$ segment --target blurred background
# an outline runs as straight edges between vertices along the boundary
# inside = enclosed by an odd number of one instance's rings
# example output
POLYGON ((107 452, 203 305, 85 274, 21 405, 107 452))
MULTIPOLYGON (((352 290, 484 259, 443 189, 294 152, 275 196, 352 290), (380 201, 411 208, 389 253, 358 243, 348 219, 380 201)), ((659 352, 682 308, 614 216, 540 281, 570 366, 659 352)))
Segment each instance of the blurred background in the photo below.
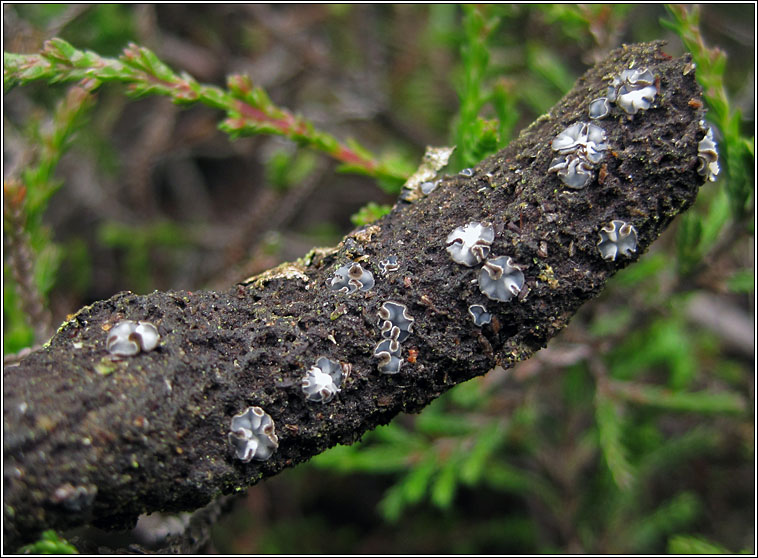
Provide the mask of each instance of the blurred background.
MULTIPOLYGON (((661 237, 637 264, 619 273, 600 297, 581 309, 568 328, 533 358, 508 371, 497 369, 450 391, 418 415, 403 415, 349 447, 340 446, 252 488, 216 526, 208 552, 330 554, 755 552, 754 381, 754 4, 711 4, 683 9, 658 5, 235 5, 3 4, 4 51, 37 53, 45 40, 59 35, 77 47, 115 58, 131 40, 152 50, 170 67, 224 88, 228 74, 245 73, 276 103, 344 142, 352 137, 401 175, 414 171, 427 145, 458 145, 454 159, 445 172, 453 173, 497 150, 558 100, 591 64, 622 44, 664 38, 673 57, 693 50, 721 154, 719 180, 704 185, 696 205, 661 237)), ((121 84, 105 84, 83 104, 66 97, 69 85, 34 83, 7 91, 4 97, 4 353, 9 363, 19 351, 44 341, 66 317, 82 306, 124 290, 221 289, 316 247, 334 245, 351 229, 383 214, 394 202, 402 182, 343 172, 330 157, 281 137, 262 134, 232 140, 217 127, 224 113, 205 106, 178 107, 164 97, 130 98, 121 84), (24 184, 25 200, 12 197, 24 184)))

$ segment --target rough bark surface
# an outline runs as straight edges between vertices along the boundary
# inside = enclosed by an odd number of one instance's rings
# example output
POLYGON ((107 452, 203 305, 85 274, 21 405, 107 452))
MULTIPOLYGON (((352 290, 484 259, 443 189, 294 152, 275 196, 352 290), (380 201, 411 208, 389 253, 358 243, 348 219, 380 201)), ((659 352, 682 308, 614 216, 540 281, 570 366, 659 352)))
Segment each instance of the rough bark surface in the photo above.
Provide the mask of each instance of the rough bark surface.
POLYGON ((507 368, 531 355, 567 324, 580 305, 599 293, 610 276, 639 257, 676 215, 691 205, 704 178, 698 174, 698 142, 703 138, 701 93, 687 56, 673 60, 655 43, 621 48, 586 73, 550 113, 539 118, 504 150, 479 163, 472 177, 448 176, 434 192, 413 204, 401 202, 381 222, 350 233, 336 249, 317 251, 223 292, 156 292, 143 296, 125 292, 85 308, 63 324, 47 346, 4 371, 4 523, 6 550, 35 537, 43 527, 61 529, 88 523, 107 528, 128 528, 143 512, 197 509, 222 494, 232 494, 340 443, 348 444, 402 412, 416 412, 449 388, 500 365, 507 368), (554 155, 550 142, 569 125, 587 119, 588 102, 605 94, 611 79, 630 66, 650 68, 659 78, 654 107, 630 117, 614 106, 609 117, 594 122, 605 130, 610 147, 592 182, 583 190, 570 190, 547 170, 554 155), (452 262, 444 240, 455 227, 474 221, 492 221, 497 232, 490 256, 508 255, 524 270, 527 288, 518 299, 502 304, 487 299, 473 282, 479 270, 452 262), (243 463, 235 458, 227 438, 231 417, 252 405, 260 406, 274 418, 280 447, 268 461, 243 463), (403 365, 398 375, 379 374, 373 351, 380 339, 377 310, 387 300, 403 303, 414 320, 412 335, 402 344, 403 365), (113 362, 105 349, 106 331, 121 319, 148 320, 156 325, 162 337, 157 350, 113 362), (299 384, 305 372, 322 355, 353 366, 337 397, 328 404, 306 402, 299 384), (633 257, 604 262, 598 251, 599 229, 614 218, 633 223, 639 234, 638 251, 633 257), (370 291, 348 295, 325 287, 337 267, 356 260, 373 272, 377 283, 370 291), (494 316, 491 324, 476 328, 466 308, 483 303, 494 316), (377 263, 395 254, 400 269, 382 276, 377 263))

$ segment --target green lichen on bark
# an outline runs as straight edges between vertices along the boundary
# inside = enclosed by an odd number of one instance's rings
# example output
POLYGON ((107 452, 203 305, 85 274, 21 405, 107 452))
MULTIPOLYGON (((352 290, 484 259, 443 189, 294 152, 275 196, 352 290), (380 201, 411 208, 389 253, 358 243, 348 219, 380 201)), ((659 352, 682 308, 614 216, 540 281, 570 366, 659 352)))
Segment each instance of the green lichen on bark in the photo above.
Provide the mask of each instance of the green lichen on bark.
POLYGON ((701 98, 693 73, 682 72, 690 57, 671 59, 655 43, 621 48, 586 73, 550 113, 538 119, 504 150, 480 163, 471 177, 447 177, 432 194, 411 204, 399 202, 391 213, 367 229, 354 231, 334 250, 322 250, 258 281, 254 278, 222 292, 156 292, 145 296, 123 293, 85 308, 62 326, 47 346, 4 371, 5 530, 7 551, 14 549, 46 528, 61 529, 87 523, 109 528, 128 528, 144 512, 197 509, 222 494, 231 494, 305 460, 338 443, 348 444, 402 412, 415 412, 453 386, 500 365, 507 368, 544 346, 618 269, 637 259, 678 213, 692 204, 703 179, 696 171, 703 109, 689 100, 701 98), (547 169, 553 156, 551 140, 571 123, 586 120, 589 101, 604 94, 611 77, 632 65, 649 67, 660 79, 654 107, 631 118, 617 110, 600 122, 611 146, 594 181, 584 190, 568 190, 547 169), (472 221, 491 221, 497 232, 490 255, 510 255, 527 276, 525 294, 507 303, 488 301, 473 282, 479 270, 454 264, 445 250, 445 236, 456 227, 472 221), (280 446, 269 461, 244 463, 236 460, 226 438, 231 417, 251 405, 261 406, 275 421, 280 446), (404 359, 414 350, 414 362, 406 361, 397 375, 380 375, 373 351, 380 338, 376 312, 387 299, 404 304, 415 320, 412 335, 402 345, 404 359), (109 361, 105 348, 106 331, 121 319, 148 320, 156 325, 162 337, 158 349, 117 362, 109 361), (320 355, 353 365, 338 397, 326 405, 305 402, 299 381, 320 355), (633 223, 639 234, 638 250, 632 259, 606 263, 597 252, 598 229, 615 217, 633 223), (376 275, 373 290, 348 295, 326 288, 336 267, 356 260, 376 275), (479 329, 468 316, 468 305, 483 303, 493 315, 492 323, 479 329), (397 255, 400 269, 382 275, 378 262, 397 255))

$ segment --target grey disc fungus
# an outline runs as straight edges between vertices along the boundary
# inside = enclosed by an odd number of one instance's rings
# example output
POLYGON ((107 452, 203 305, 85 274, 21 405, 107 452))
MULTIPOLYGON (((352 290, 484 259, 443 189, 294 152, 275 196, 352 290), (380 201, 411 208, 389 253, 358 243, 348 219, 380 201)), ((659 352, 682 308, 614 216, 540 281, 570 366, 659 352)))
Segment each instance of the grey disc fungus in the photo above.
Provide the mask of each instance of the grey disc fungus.
POLYGON ((562 154, 566 154, 573 153, 584 146, 586 142, 587 128, 589 124, 581 122, 577 122, 564 130, 555 137, 551 144, 552 149, 562 154))
POLYGON ((398 373, 402 364, 403 360, 400 356, 401 352, 401 347, 396 338, 385 338, 374 349, 374 356, 379 358, 378 369, 380 373, 389 374, 394 374, 398 373))
POLYGON ((478 281, 481 292, 491 299, 502 302, 506 302, 520 293, 524 285, 525 278, 520 268, 514 263, 510 257, 504 256, 487 260, 480 271, 478 277, 478 281))
POLYGON ((55 504, 60 505, 67 510, 78 513, 88 509, 92 506, 98 491, 97 486, 92 484, 75 486, 70 483, 66 483, 55 489, 50 500, 55 504))
POLYGON ((378 265, 380 270, 383 275, 387 275, 389 272, 393 272, 399 269, 398 257, 393 255, 384 260, 381 260, 378 265))
POLYGON ((464 226, 460 226, 453 230, 448 236, 446 241, 448 245, 447 250, 451 257, 455 262, 465 266, 472 267, 482 262, 487 256, 495 236, 494 230, 490 223, 471 222, 464 226))
POLYGON ((401 351, 400 343, 406 340, 412 332, 412 326, 415 319, 408 314, 406 305, 386 300, 378 311, 379 317, 378 325, 383 338, 375 348, 373 354, 380 359, 378 366, 379 372, 386 374, 398 374, 403 361, 400 357, 401 351))
POLYGON ((590 123, 582 122, 577 122, 560 133, 552 142, 552 149, 562 155, 576 155, 591 163, 598 163, 603 159, 604 153, 608 148, 606 141, 605 131, 600 127, 590 123))
POLYGON ((152 323, 140 321, 136 322, 129 320, 123 320, 110 329, 106 342, 106 348, 108 352, 115 356, 120 357, 132 356, 137 354, 141 351, 147 352, 156 348, 158 344, 160 337, 156 327, 152 323))
POLYGON ((614 220, 600 229, 600 240, 597 245, 601 255, 604 260, 615 261, 618 254, 628 257, 634 252, 636 252, 637 238, 637 230, 630 224, 628 224, 621 220, 614 220))
POLYGON ((316 360, 316 364, 308 370, 302 380, 302 390, 305 394, 307 400, 313 402, 326 403, 330 402, 339 391, 343 376, 343 370, 341 364, 325 357, 320 357, 316 360))
POLYGON ((607 97, 600 97, 590 102, 589 109, 589 117, 592 119, 601 119, 608 115, 610 111, 610 104, 607 97))
POLYGON ((237 458, 246 463, 252 460, 264 461, 268 459, 278 447, 278 438, 275 433, 274 420, 258 406, 250 406, 245 411, 233 416, 228 437, 230 443, 234 449, 237 458))
POLYGON ((602 160, 608 147, 605 132, 602 128, 593 124, 584 122, 577 122, 567 128, 555 137, 551 145, 553 150, 558 152, 558 156, 552 160, 547 172, 556 172, 563 183, 570 188, 579 189, 586 187, 594 175, 594 165, 602 160))
POLYGON ((639 111, 649 109, 655 98, 657 91, 655 84, 655 76, 649 69, 629 69, 622 71, 620 75, 614 78, 608 89, 607 96, 610 101, 614 102, 627 113, 633 115, 639 111))
MULTIPOLYGON (((698 173, 706 177, 708 181, 715 181, 720 171, 720 167, 718 161, 718 156, 717 145, 714 140, 712 127, 708 126, 705 137, 698 143, 698 173)), ((705 130, 705 123, 701 120, 700 124, 705 130)))
POLYGON ((574 189, 581 189, 587 186, 593 177, 593 167, 587 162, 577 157, 569 156, 561 156, 554 158, 547 172, 556 172, 563 183, 567 186, 574 189))
POLYGON ((373 275, 369 270, 365 269, 358 263, 344 265, 337 269, 334 276, 327 284, 330 289, 350 294, 360 291, 368 291, 376 284, 373 275))
POLYGON ((378 312, 380 318, 378 324, 381 330, 382 337, 396 340, 401 343, 408 338, 412 332, 412 326, 415 319, 408 314, 406 306, 392 301, 385 301, 378 312))
POLYGON ((430 181, 422 182, 420 185, 421 192, 425 195, 428 195, 434 191, 437 187, 441 181, 439 179, 434 181, 430 181))
POLYGON ((475 324, 480 327, 491 322, 491 315, 483 305, 475 304, 468 307, 468 312, 472 317, 475 324))

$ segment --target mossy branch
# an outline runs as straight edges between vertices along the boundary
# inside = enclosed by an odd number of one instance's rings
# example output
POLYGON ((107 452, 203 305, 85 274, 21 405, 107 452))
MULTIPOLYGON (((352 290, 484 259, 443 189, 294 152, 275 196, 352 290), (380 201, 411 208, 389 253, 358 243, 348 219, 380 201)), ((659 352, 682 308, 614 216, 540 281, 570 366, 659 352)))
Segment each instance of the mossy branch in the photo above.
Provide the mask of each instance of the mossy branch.
POLYGON ((637 259, 676 216, 691 205, 704 179, 697 171, 704 110, 694 73, 684 71, 691 57, 672 60, 656 43, 621 48, 587 72, 549 113, 539 118, 505 149, 476 165, 471 176, 446 177, 432 193, 412 204, 400 202, 375 224, 351 232, 335 249, 321 250, 222 292, 155 292, 144 297, 125 292, 81 310, 61 327, 46 347, 4 371, 5 543, 8 551, 48 528, 64 528, 89 523, 108 528, 127 528, 144 512, 195 509, 224 494, 232 494, 340 443, 351 444, 367 431, 401 413, 417 411, 447 390, 498 365, 507 368, 533 354, 559 332, 582 304, 597 295, 615 272, 637 259), (583 190, 567 190, 548 169, 554 156, 551 141, 570 124, 587 120, 588 102, 604 93, 611 78, 630 66, 650 68, 660 88, 652 107, 631 117, 617 110, 601 122, 610 149, 592 182, 583 190), (496 234, 491 254, 511 256, 527 277, 522 296, 503 304, 485 299, 474 283, 478 270, 453 263, 444 243, 449 231, 473 221, 492 221, 496 234), (251 405, 261 406, 275 421, 280 446, 268 461, 243 463, 236 459, 227 438, 231 417, 251 405), (379 374, 373 351, 380 338, 376 312, 387 299, 404 304, 415 320, 412 335, 403 343, 399 375, 379 374), (122 319, 153 321, 163 337, 157 350, 114 362, 105 349, 106 330, 122 319), (300 380, 320 355, 352 365, 352 373, 329 404, 308 403, 300 390, 300 380), (638 249, 631 259, 602 260, 597 247, 599 229, 613 219, 626 219, 638 230, 638 249), (337 267, 359 260, 378 279, 372 290, 348 295, 325 288, 337 267), (486 303, 492 322, 481 328, 474 326, 467 306, 486 303), (398 270, 381 275, 378 264, 392 255, 398 258, 398 270))
POLYGON ((229 75, 226 90, 215 86, 198 83, 190 74, 174 71, 147 48, 133 44, 129 45, 118 59, 108 58, 91 51, 78 49, 61 39, 55 38, 46 42, 41 53, 29 55, 4 52, 4 87, 6 91, 15 86, 37 81, 52 83, 71 81, 94 81, 102 83, 114 82, 126 84, 130 93, 136 96, 159 95, 170 97, 174 103, 182 105, 200 103, 226 112, 226 118, 219 127, 233 137, 255 134, 270 134, 284 136, 295 142, 323 152, 341 163, 341 170, 368 175, 380 179, 402 183, 407 176, 390 163, 386 163, 352 140, 344 143, 327 133, 316 129, 311 122, 274 104, 263 89, 254 85, 247 75, 229 75))

